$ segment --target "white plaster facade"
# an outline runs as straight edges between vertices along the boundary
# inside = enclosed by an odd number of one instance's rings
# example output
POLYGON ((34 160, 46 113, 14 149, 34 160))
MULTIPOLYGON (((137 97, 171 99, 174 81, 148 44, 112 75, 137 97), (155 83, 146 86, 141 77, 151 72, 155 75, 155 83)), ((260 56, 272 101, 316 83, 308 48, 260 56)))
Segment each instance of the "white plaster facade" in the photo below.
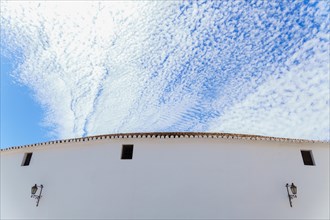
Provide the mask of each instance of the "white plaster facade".
POLYGON ((151 136, 143 135, 110 136, 76 139, 59 143, 45 143, 32 146, 1 150, 1 219, 8 219, 162 219, 329 219, 329 143, 306 141, 291 141, 286 139, 256 140, 261 138, 226 135, 183 135, 174 136, 165 135, 151 136), (285 184, 293 182, 298 188, 297 198, 293 200, 293 208, 290 207, 285 184), (134 144, 133 160, 121 160, 122 144, 134 144), (33 184, 43 184, 42 198, 37 208, 35 199, 30 197, 33 184), (315 166, 304 166, 300 150, 312 150, 315 166), (29 166, 21 166, 25 152, 34 152, 29 166))

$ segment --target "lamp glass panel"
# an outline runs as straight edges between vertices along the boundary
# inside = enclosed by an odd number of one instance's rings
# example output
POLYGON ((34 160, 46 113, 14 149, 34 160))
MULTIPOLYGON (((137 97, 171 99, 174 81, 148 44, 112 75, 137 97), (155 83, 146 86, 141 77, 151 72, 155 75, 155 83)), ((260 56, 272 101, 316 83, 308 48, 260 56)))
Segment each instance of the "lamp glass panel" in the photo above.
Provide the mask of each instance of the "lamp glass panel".
POLYGON ((297 194, 297 188, 292 182, 292 185, 290 187, 291 190, 294 195, 297 194))
POLYGON ((31 189, 31 194, 33 195, 37 192, 37 188, 38 189, 36 185, 34 185, 31 189))

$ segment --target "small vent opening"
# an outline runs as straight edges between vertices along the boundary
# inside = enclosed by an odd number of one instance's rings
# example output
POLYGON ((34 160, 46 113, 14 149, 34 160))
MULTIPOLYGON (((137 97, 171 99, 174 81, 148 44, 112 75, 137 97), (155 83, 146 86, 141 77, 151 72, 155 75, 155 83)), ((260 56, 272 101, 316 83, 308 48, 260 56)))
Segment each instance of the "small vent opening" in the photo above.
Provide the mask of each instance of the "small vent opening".
POLYGON ((121 159, 132 159, 133 155, 133 145, 123 145, 122 148, 122 152, 121 159))
POLYGON ((32 156, 32 153, 25 153, 24 157, 23 158, 22 165, 20 166, 29 166, 32 156))
POLYGON ((312 151, 310 150, 301 150, 302 160, 303 158, 304 165, 313 166, 315 166, 315 163, 313 158, 312 151))

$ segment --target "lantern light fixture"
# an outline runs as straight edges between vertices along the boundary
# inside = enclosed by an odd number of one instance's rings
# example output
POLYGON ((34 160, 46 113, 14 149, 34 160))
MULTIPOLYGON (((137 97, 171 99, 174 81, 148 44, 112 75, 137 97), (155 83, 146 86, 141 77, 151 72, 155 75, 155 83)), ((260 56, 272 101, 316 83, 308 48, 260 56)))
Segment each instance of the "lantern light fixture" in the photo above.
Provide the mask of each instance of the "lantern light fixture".
POLYGON ((287 182, 286 186, 289 200, 290 206, 291 208, 292 206, 292 199, 297 198, 297 188, 294 184, 293 182, 290 186, 287 182), (289 194, 291 193, 289 192, 291 191, 292 194, 289 194), (290 191, 289 191, 289 189, 290 187, 290 191))
POLYGON ((38 186, 36 183, 35 185, 31 187, 31 198, 33 198, 37 199, 36 206, 38 207, 41 196, 42 197, 41 195, 43 187, 43 185, 42 184, 38 186), (40 195, 36 195, 37 192, 40 187, 39 194, 40 195))

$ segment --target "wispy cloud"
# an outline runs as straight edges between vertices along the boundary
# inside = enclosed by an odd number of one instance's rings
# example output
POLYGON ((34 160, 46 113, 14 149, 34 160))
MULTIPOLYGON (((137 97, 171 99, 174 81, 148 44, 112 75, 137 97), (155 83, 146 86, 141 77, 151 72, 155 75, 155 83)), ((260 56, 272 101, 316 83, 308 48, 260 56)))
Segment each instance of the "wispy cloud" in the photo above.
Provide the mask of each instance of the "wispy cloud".
POLYGON ((244 133, 268 135, 269 134, 280 137, 305 138, 324 140, 330 140, 330 114, 329 104, 330 82, 329 56, 330 52, 328 42, 319 39, 325 39, 329 36, 321 34, 315 38, 306 42, 298 51, 285 62, 284 66, 280 68, 262 84, 258 87, 256 92, 250 94, 241 102, 237 103, 230 107, 224 112, 223 116, 213 120, 210 124, 210 130, 224 130, 236 133, 244 133))
POLYGON ((201 2, 94 2, 15 2, 1 3, 1 47, 8 52, 20 50, 23 57, 15 75, 18 80, 33 89, 37 101, 44 107, 47 114, 45 121, 47 125, 52 127, 56 136, 61 138, 104 133, 142 131, 212 131, 249 133, 300 138, 329 139, 329 18, 329 7, 324 0, 314 4, 265 2, 247 3, 237 1, 201 2))

